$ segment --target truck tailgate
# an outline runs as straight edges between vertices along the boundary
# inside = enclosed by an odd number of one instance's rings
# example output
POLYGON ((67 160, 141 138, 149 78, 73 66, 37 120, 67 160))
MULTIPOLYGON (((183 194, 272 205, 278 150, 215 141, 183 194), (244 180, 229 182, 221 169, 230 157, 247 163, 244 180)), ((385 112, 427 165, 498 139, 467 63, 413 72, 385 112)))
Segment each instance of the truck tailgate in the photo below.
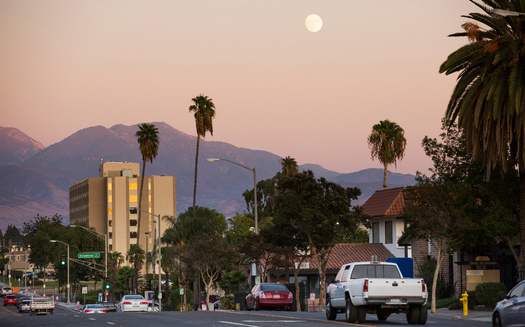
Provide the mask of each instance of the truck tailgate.
POLYGON ((377 278, 373 278, 368 280, 368 298, 372 298, 376 297, 383 298, 394 298, 419 297, 423 296, 423 288, 422 284, 421 279, 395 279, 377 278))

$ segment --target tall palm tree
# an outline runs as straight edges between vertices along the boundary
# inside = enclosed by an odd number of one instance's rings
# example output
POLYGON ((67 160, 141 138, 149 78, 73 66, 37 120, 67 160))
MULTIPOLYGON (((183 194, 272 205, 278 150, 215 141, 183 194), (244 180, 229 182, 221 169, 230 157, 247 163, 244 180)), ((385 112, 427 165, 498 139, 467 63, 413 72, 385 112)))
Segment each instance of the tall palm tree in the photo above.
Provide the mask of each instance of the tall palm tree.
POLYGON ((194 113, 195 120, 196 124, 197 138, 195 165, 194 187, 193 196, 193 208, 195 212, 196 200, 197 176, 198 165, 199 147, 201 137, 205 137, 206 132, 210 132, 211 135, 213 135, 213 125, 212 121, 215 116, 215 106, 211 99, 204 95, 200 94, 191 100, 195 103, 189 107, 189 111, 194 113))
POLYGON ((137 244, 132 244, 126 255, 126 258, 133 267, 134 272, 133 279, 133 291, 136 295, 137 289, 137 284, 139 272, 142 268, 144 261, 145 257, 145 253, 143 249, 137 244))
POLYGON ((404 134, 404 130, 397 124, 388 120, 384 120, 373 126, 372 131, 367 140, 371 151, 372 160, 376 158, 383 164, 384 168, 383 189, 386 189, 386 185, 387 169, 388 165, 395 164, 404 157, 406 146, 406 140, 404 134))
POLYGON ((140 151, 142 156, 142 169, 141 180, 138 204, 138 212, 137 243, 138 245, 140 240, 141 224, 142 202, 143 189, 144 183, 146 162, 148 161, 152 163, 158 154, 159 143, 160 143, 158 134, 160 133, 158 129, 154 124, 142 123, 144 124, 138 125, 139 129, 135 135, 139 144, 140 151))
POLYGON ((521 15, 525 14, 525 2, 521 0, 484 0, 480 3, 470 0, 484 13, 471 13, 465 16, 473 21, 462 24, 464 31, 450 35, 456 37, 467 37, 468 43, 449 55, 446 61, 440 66, 440 73, 452 74, 458 72, 458 80, 449 102, 445 117, 450 125, 457 120, 459 127, 463 129, 466 136, 467 149, 472 153, 473 158, 484 163, 489 174, 497 165, 505 172, 508 160, 517 163, 520 177, 520 240, 522 247, 518 262, 522 273, 524 268, 525 236, 525 174, 525 45, 523 41, 525 36, 525 26, 521 15), (514 12, 517 16, 505 16, 505 10, 514 12))
POLYGON ((287 176, 292 176, 298 173, 298 166, 297 161, 293 158, 289 156, 285 157, 286 158, 281 159, 282 168, 282 172, 287 176))
POLYGON ((111 252, 109 253, 108 254, 108 268, 111 274, 111 283, 113 286, 111 289, 112 294, 114 295, 115 289, 116 274, 121 267, 121 265, 124 261, 124 259, 123 255, 119 252, 111 252))

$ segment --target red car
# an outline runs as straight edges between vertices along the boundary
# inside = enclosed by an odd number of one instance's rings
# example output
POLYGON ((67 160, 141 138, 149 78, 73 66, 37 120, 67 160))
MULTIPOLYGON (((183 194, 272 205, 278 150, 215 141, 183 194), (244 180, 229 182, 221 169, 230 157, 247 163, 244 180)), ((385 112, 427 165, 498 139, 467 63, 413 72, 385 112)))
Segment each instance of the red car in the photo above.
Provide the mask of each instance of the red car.
POLYGON ((282 309, 291 310, 293 302, 293 294, 288 290, 286 286, 278 283, 261 283, 254 286, 250 293, 246 297, 246 310, 259 310, 263 308, 274 309, 282 309))
POLYGON ((12 295, 7 295, 4 299, 4 306, 11 305, 17 306, 17 300, 16 296, 12 295))

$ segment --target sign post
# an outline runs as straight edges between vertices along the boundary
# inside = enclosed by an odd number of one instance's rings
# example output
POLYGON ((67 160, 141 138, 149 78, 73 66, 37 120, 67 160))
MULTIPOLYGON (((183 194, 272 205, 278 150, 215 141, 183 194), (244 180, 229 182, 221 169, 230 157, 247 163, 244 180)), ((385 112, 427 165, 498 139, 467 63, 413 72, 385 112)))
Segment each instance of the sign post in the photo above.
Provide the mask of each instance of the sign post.
POLYGON ((310 297, 310 301, 312 301, 313 310, 315 313, 315 292, 311 292, 310 297))

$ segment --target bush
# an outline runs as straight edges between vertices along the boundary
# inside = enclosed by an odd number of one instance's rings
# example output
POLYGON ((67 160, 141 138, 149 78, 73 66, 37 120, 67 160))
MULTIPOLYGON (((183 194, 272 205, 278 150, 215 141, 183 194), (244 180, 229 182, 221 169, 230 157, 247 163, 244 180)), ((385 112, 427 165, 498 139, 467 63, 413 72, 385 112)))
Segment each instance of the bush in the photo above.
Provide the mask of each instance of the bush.
POLYGON ((235 304, 235 300, 233 295, 225 295, 220 299, 221 303, 221 308, 223 309, 230 310, 234 310, 236 309, 235 304))
MULTIPOLYGON (((433 258, 428 258, 422 261, 418 266, 418 273, 419 277, 424 279, 425 284, 427 285, 427 289, 429 294, 429 298, 432 291, 432 287, 434 275, 436 268, 437 264, 437 260, 433 258)), ((437 281, 436 294, 436 299, 445 299, 454 296, 455 290, 454 285, 446 281, 445 278, 441 272, 439 272, 437 281)))
POLYGON ((484 305, 488 308, 494 308, 497 302, 501 300, 499 296, 499 292, 505 292, 507 287, 502 283, 482 283, 476 286, 476 295, 478 303, 484 305))
POLYGON ((42 281, 44 280, 34 280, 33 283, 34 286, 42 286, 44 282, 42 281))

